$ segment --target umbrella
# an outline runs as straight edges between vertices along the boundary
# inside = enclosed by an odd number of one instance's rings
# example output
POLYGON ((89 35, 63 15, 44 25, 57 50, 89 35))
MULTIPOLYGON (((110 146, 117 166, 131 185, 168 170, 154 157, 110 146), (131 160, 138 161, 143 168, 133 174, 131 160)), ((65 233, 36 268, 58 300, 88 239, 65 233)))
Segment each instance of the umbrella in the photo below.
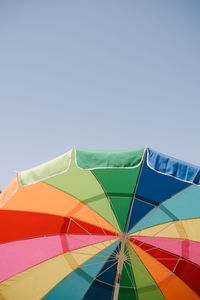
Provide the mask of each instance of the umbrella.
POLYGON ((200 168, 160 153, 150 148, 114 151, 73 149, 55 159, 34 168, 17 173, 14 178, 0 196, 0 299, 16 300, 57 299, 114 299, 132 300, 181 299, 199 299, 200 291, 200 168))

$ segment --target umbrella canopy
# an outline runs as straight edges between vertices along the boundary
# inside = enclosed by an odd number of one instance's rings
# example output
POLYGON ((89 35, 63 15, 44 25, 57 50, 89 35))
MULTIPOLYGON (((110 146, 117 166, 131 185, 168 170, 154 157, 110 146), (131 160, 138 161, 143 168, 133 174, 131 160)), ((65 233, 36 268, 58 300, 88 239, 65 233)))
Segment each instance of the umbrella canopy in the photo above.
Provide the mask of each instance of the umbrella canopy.
POLYGON ((199 299, 200 291, 200 168, 162 154, 148 148, 120 151, 105 151, 73 149, 53 160, 34 168, 18 173, 0 196, 0 299, 17 300, 56 299, 104 299, 142 300, 173 299, 199 299))

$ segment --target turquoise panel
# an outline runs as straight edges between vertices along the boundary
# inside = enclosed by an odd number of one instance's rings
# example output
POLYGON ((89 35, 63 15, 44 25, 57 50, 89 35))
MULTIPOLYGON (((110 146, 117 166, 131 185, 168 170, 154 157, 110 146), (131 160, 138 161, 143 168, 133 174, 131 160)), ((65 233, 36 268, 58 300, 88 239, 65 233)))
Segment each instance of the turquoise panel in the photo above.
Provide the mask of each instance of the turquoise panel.
POLYGON ((200 207, 200 187, 198 186, 192 185, 186 189, 172 197, 172 198, 164 202, 163 205, 171 212, 175 215, 177 219, 184 219, 195 218, 199 217, 200 207))
POLYGON ((171 222, 173 220, 158 208, 155 208, 152 210, 134 226, 130 232, 129 232, 130 234, 135 232, 152 226, 157 225, 161 223, 171 222))

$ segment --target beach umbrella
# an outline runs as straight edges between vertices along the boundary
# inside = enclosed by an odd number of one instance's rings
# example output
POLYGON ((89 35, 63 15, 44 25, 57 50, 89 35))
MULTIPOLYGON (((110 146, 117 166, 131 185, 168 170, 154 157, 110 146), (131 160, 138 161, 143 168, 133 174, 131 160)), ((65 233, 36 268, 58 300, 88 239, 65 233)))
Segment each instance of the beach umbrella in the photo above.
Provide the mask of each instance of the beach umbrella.
POLYGON ((163 299, 199 299, 200 291, 200 168, 160 153, 148 148, 143 149, 114 151, 73 149, 53 160, 28 170, 18 173, 0 196, 0 299, 17 300, 89 299, 151 300, 163 299))

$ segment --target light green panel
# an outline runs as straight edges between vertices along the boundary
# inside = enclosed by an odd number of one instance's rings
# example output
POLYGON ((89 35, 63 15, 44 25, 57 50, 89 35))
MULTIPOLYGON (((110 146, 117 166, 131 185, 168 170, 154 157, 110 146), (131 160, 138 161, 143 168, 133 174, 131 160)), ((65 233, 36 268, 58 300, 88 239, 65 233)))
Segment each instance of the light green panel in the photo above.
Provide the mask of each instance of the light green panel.
POLYGON ((76 152, 76 157, 77 163, 80 168, 86 169, 101 168, 115 167, 128 168, 135 167, 141 162, 143 155, 144 151, 144 147, 140 149, 128 150, 89 150, 77 149, 76 152))
POLYGON ((127 243, 128 254, 129 256, 136 285, 138 298, 140 300, 163 300, 165 299, 162 293, 156 284, 154 280, 141 261, 131 246, 127 243))
POLYGON ((56 176, 52 177, 48 179, 44 180, 44 182, 61 190, 73 196, 86 204, 111 224, 119 231, 120 231, 119 227, 112 210, 109 202, 101 186, 91 172, 92 171, 83 170, 77 167, 74 160, 74 153, 73 151, 70 167, 68 171, 56 176))
POLYGON ((19 180, 21 185, 23 186, 32 184, 36 182, 40 181, 57 174, 61 173, 69 169, 70 163, 72 150, 70 150, 70 151, 52 160, 33 168, 20 172, 19 173, 19 180))

